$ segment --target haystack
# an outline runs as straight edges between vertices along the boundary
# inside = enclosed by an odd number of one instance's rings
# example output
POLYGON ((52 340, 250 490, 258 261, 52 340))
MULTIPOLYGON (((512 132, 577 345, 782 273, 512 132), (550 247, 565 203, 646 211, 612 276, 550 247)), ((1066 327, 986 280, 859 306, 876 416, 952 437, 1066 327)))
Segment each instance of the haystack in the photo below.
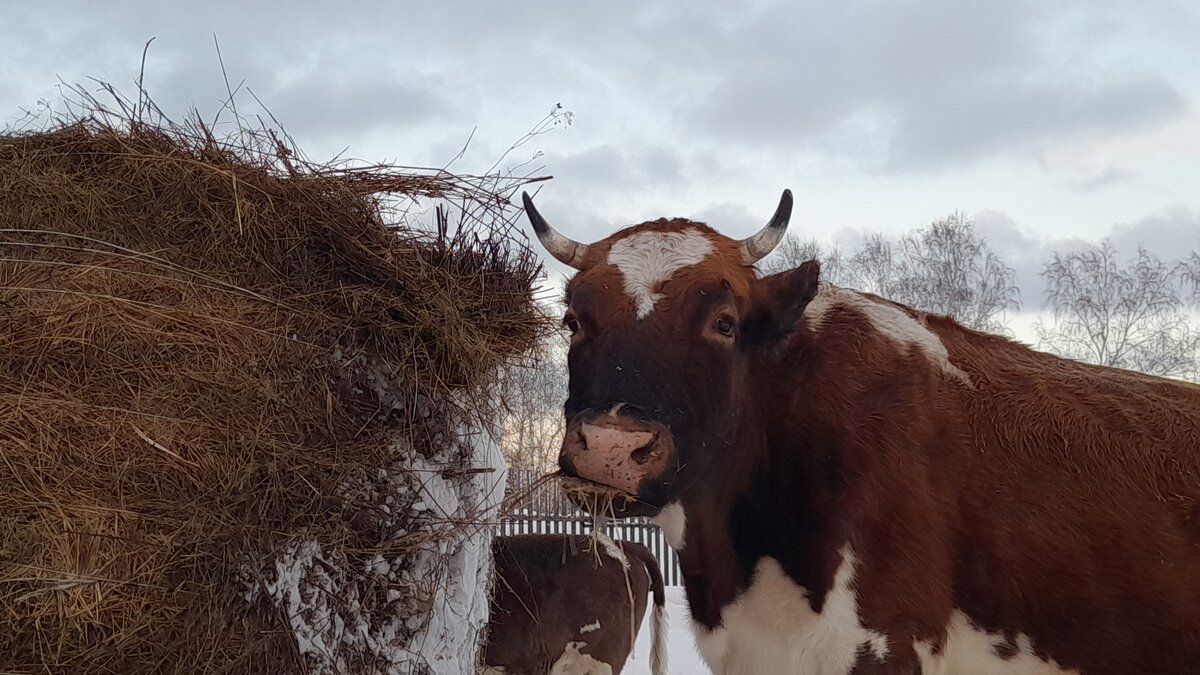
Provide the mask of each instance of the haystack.
POLYGON ((476 179, 380 166, 355 169, 307 162, 272 130, 239 128, 220 138, 194 117, 180 124, 167 120, 142 98, 109 109, 87 96, 84 109, 45 128, 0 136, 0 672, 471 673, 480 626, 485 623, 490 529, 505 481, 489 405, 498 372, 550 329, 530 294, 541 267, 530 249, 506 231, 518 214, 506 201, 522 180, 476 179), (432 229, 397 220, 394 197, 424 197, 447 208, 432 229))

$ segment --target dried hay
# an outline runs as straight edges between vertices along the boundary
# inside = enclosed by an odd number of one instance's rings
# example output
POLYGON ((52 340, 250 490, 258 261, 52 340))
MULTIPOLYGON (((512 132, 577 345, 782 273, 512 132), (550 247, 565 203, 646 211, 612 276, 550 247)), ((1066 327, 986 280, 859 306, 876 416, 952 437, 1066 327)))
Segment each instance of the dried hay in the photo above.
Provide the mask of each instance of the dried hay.
POLYGON ((558 477, 560 486, 569 499, 581 509, 597 518, 621 517, 633 505, 641 502, 637 497, 619 489, 592 482, 555 473, 550 475, 558 477))
MULTIPOLYGON (((312 164, 270 130, 239 130, 225 139, 194 118, 180 125, 165 119, 144 96, 110 110, 80 89, 83 109, 45 129, 0 135, 0 486, 0 669, 60 672, 289 672, 306 670, 282 612, 247 600, 247 570, 269 576, 268 560, 300 535, 355 567, 452 533, 405 520, 404 509, 380 506, 382 468, 409 461, 397 449, 400 438, 444 481, 472 471, 467 450, 451 450, 462 466, 438 466, 462 420, 493 384, 496 372, 550 329, 530 295, 540 268, 531 250, 507 236, 507 198, 524 180, 482 180, 382 166, 354 169, 312 164), (437 197, 456 203, 464 221, 453 235, 444 216, 436 234, 385 223, 393 195, 437 197)), ((375 622, 397 611, 421 612, 428 599, 396 586, 361 590, 362 611, 375 622)))

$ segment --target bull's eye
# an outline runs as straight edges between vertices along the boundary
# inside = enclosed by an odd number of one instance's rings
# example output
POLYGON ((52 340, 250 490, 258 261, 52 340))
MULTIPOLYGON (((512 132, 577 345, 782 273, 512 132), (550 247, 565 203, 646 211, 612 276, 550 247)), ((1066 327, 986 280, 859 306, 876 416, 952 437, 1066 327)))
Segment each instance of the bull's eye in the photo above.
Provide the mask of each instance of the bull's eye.
POLYGON ((733 319, 727 316, 721 316, 714 322, 714 329, 720 334, 727 337, 732 337, 735 329, 735 323, 733 319))
POLYGON ((566 315, 563 320, 563 324, 573 336, 580 330, 580 322, 572 315, 566 315))

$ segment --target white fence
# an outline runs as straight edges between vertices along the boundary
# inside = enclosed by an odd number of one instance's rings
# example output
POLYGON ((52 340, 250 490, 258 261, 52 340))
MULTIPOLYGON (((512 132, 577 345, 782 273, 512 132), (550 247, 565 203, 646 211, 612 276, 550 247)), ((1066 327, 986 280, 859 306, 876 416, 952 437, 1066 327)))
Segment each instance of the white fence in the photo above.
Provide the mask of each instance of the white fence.
MULTIPOLYGON (((549 485, 535 492, 522 506, 500 521, 499 535, 528 534, 590 534, 592 524, 591 517, 577 509, 559 494, 556 487, 549 485)), ((606 524, 605 531, 613 539, 635 542, 645 546, 658 561, 666 586, 681 586, 682 580, 676 554, 667 543, 661 529, 643 518, 631 518, 618 521, 612 519, 606 524)), ((530 472, 515 470, 509 470, 508 494, 527 488, 538 477, 530 472)))

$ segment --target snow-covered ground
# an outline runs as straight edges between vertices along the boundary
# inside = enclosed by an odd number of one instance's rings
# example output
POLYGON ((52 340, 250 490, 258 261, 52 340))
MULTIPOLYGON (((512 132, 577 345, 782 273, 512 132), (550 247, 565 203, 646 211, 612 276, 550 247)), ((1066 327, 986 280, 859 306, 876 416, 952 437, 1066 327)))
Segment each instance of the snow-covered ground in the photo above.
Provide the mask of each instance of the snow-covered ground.
MULTIPOLYGON (((668 655, 668 672, 672 675, 708 675, 711 671, 704 663, 697 650, 691 629, 684 589, 680 587, 667 587, 665 590, 668 621, 667 647, 668 655)), ((653 605, 651 600, 639 632, 636 643, 622 675, 651 675, 649 662, 652 623, 651 612, 653 605)))

